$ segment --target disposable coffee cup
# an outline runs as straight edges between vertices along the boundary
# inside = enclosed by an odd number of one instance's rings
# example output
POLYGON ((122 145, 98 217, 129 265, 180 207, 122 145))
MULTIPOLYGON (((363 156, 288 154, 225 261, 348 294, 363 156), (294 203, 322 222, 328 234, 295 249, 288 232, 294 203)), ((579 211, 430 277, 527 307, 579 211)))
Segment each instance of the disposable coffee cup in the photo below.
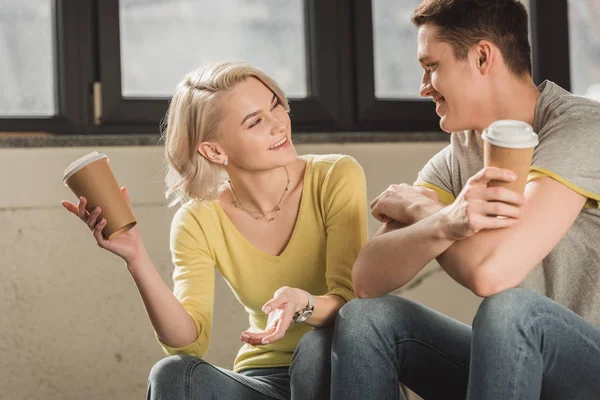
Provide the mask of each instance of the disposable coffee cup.
POLYGON ((496 167, 513 171, 517 177, 516 181, 510 182, 498 181, 494 180, 490 181, 488 186, 498 186, 506 188, 523 195, 532 161, 533 153, 535 148, 539 143, 538 136, 530 125, 522 121, 510 120, 500 120, 492 123, 481 135, 484 142, 484 167, 496 167))
POLYGON ((63 181, 78 198, 85 197, 87 201, 86 208, 90 213, 98 206, 103 210, 97 220, 106 219, 106 224, 102 232, 104 236, 109 239, 116 238, 136 225, 136 220, 120 189, 119 185, 110 167, 108 157, 95 151, 78 159, 68 166, 64 172, 63 181))

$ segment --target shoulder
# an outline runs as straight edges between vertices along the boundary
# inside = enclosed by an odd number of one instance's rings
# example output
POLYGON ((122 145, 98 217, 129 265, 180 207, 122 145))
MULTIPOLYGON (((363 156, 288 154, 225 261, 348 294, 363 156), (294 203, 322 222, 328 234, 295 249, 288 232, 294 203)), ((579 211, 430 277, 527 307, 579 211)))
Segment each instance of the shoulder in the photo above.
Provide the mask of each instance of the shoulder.
POLYGON ((600 130, 598 127, 600 123, 600 102, 580 96, 574 95, 551 82, 547 81, 540 86, 541 92, 538 108, 540 124, 539 130, 540 140, 541 142, 547 133, 568 129, 570 133, 577 133, 581 132, 599 134, 600 130))
POLYGON ((307 160, 307 171, 311 176, 311 181, 317 183, 317 186, 323 186, 333 181, 359 179, 364 178, 364 170, 355 158, 349 155, 337 154, 326 154, 324 155, 310 155, 304 156, 307 160))
POLYGON ((190 200, 179 208, 174 215, 171 226, 171 233, 174 235, 185 232, 194 236, 202 235, 204 230, 203 227, 213 225, 218 219, 217 206, 216 201, 204 202, 194 200, 190 200))

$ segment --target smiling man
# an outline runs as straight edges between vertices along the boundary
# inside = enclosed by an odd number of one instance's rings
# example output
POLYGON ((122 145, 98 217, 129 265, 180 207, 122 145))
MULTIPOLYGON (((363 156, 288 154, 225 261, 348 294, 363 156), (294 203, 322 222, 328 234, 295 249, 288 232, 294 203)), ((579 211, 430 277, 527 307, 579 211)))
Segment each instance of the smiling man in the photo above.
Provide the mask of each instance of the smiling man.
POLYGON ((354 289, 360 298, 343 306, 338 317, 332 355, 332 399, 401 399, 400 381, 426 399, 600 399, 600 161, 600 103, 573 95, 548 80, 537 87, 533 83, 526 8, 517 0, 425 0, 415 10, 412 20, 418 29, 418 58, 424 70, 420 94, 434 101, 442 130, 451 133, 451 143, 424 166, 414 186, 392 185, 371 203, 372 214, 385 224, 361 252, 353 268, 354 289), (482 131, 496 120, 518 120, 533 126, 539 137, 524 195, 489 185, 490 180, 515 181, 512 171, 483 167, 482 131), (407 284, 434 258, 452 278, 484 299, 471 327, 406 299, 386 294, 407 284))

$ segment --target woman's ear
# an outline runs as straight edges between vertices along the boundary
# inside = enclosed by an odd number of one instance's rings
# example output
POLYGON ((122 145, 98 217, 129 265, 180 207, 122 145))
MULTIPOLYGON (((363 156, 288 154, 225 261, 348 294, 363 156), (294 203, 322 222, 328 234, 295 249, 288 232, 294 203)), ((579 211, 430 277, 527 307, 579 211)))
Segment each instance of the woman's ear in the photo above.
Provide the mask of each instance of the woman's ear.
POLYGON ((198 152, 205 158, 209 161, 218 164, 223 165, 227 160, 227 156, 221 147, 217 144, 213 142, 202 142, 198 148, 198 152))

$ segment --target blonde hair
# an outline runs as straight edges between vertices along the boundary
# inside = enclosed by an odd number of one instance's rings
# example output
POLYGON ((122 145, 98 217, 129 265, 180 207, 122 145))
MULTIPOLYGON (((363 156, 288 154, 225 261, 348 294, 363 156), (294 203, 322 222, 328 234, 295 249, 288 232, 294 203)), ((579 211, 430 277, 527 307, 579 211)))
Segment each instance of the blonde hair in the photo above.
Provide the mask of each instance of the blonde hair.
POLYGON ((171 200, 169 206, 185 203, 188 199, 196 199, 200 201, 213 200, 217 198, 220 185, 224 183, 226 175, 223 167, 208 160, 198 152, 201 142, 214 141, 219 138, 218 126, 222 115, 221 99, 224 93, 250 77, 256 78, 275 94, 285 109, 289 112, 289 104, 283 92, 277 83, 256 67, 244 62, 221 62, 195 70, 187 74, 177 87, 171 101, 165 119, 166 123, 163 129, 163 139, 165 143, 165 154, 168 167, 166 178, 166 198, 171 200))

